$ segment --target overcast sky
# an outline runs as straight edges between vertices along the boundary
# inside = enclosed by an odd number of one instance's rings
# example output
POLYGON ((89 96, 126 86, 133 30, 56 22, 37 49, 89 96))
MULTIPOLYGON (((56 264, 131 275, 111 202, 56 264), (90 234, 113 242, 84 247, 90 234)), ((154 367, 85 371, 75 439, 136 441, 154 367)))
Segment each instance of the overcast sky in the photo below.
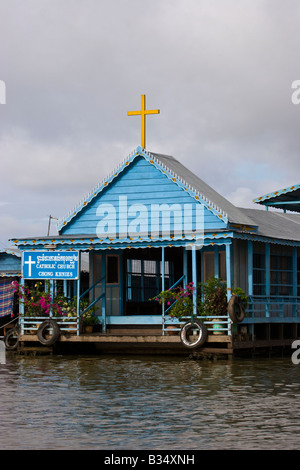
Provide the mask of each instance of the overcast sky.
MULTIPOLYGON (((300 79, 300 0, 150 0, 0 0, 0 79, 6 84, 6 104, 0 104, 0 247, 9 246, 9 238, 47 235, 49 214, 60 219, 140 144, 140 117, 127 117, 127 111, 140 109, 140 95, 146 94, 147 109, 160 109, 160 114, 147 117, 146 150, 172 155, 237 206, 258 208, 252 202, 253 198, 299 182, 300 122, 300 106, 292 103, 292 82, 300 79)), ((56 234, 55 220, 49 233, 56 234)))

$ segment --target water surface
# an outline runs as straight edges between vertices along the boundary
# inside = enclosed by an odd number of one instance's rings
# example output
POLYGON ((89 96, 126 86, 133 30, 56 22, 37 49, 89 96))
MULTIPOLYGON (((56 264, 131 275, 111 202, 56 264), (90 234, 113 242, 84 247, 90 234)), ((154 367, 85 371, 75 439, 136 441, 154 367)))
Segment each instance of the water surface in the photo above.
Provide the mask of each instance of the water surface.
POLYGON ((290 358, 254 359, 210 362, 196 361, 185 358, 118 356, 52 356, 40 357, 20 356, 7 353, 6 364, 0 366, 0 449, 47 449, 160 450, 167 449, 190 450, 215 449, 299 449, 300 442, 300 365, 294 365, 290 358))

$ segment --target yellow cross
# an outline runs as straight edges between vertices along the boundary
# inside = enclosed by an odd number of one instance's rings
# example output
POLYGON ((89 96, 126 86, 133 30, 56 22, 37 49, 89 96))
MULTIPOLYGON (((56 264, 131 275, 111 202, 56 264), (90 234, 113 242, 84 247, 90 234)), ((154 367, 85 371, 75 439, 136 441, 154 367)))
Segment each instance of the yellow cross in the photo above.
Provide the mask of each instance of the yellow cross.
POLYGON ((141 110, 139 111, 131 111, 127 112, 127 115, 130 116, 137 115, 141 115, 141 145, 143 149, 145 149, 146 143, 146 115, 149 114, 159 114, 161 110, 146 110, 146 99, 145 95, 141 95, 141 110))

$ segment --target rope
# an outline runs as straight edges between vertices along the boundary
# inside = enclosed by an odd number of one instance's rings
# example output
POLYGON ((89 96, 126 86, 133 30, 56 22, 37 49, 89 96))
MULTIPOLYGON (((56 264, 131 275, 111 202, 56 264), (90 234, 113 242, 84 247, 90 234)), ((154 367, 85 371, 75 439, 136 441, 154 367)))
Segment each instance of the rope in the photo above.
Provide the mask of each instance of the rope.
POLYGON ((7 323, 3 325, 2 324, 0 328, 4 328, 5 327, 16 320, 16 318, 19 318, 17 317, 15 318, 14 318, 10 321, 7 323))

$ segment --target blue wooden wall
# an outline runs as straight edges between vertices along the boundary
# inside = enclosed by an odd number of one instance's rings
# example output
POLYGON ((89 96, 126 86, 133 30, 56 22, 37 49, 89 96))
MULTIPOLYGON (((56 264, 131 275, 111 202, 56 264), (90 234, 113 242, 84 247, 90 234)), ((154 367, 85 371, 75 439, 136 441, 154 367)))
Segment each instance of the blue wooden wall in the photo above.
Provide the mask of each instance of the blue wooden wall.
MULTIPOLYGON (((148 209, 148 214, 150 214, 150 204, 180 204, 182 208, 186 204, 200 204, 187 192, 176 184, 161 171, 142 157, 138 157, 105 188, 78 213, 66 226, 62 228, 60 233, 66 235, 77 235, 84 234, 95 235, 98 222, 101 218, 97 212, 99 204, 112 204, 116 209, 116 214, 118 218, 119 196, 127 196, 127 206, 134 204, 144 204, 148 209)), ((211 230, 224 229, 227 225, 211 211, 205 207, 204 210, 204 216, 205 230, 211 230)))
POLYGON ((0 252, 0 273, 4 274, 3 273, 11 271, 17 271, 21 272, 21 257, 20 257, 10 254, 6 252, 0 252))

